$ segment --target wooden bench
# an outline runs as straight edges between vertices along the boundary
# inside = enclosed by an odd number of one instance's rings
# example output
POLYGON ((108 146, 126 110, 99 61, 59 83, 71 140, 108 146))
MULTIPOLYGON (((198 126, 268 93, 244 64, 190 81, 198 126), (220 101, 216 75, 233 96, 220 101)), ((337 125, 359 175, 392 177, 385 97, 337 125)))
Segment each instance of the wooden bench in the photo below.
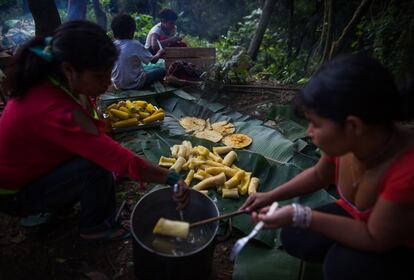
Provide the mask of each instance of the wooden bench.
POLYGON ((191 63, 199 67, 200 69, 205 70, 214 64, 216 60, 216 52, 215 48, 198 48, 176 47, 168 47, 165 49, 165 53, 164 57, 166 65, 167 70, 171 64, 177 60, 181 60, 185 62, 191 63))

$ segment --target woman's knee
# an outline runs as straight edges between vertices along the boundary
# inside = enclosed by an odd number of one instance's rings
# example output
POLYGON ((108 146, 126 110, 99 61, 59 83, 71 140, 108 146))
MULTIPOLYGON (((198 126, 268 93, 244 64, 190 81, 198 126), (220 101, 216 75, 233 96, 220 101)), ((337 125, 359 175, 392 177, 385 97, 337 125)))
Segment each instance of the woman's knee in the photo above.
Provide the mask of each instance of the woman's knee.
POLYGON ((113 173, 96 164, 92 164, 90 167, 88 181, 89 179, 90 184, 97 186, 101 189, 104 188, 113 188, 114 186, 114 178, 113 173))
POLYGON ((73 183, 75 186, 77 182, 81 188, 90 190, 95 189, 99 189, 99 193, 114 187, 114 178, 112 172, 107 170, 96 163, 92 161, 83 158, 79 158, 74 160, 70 163, 70 167, 74 172, 73 177, 78 177, 73 179, 73 183))
POLYGON ((384 257, 379 254, 355 250, 354 249, 337 244, 335 244, 328 252, 323 265, 325 279, 330 280, 353 279, 358 280, 374 279, 378 280, 387 279, 386 268, 387 264, 384 257))
POLYGON ((330 247, 334 243, 322 235, 321 235, 310 230, 306 230, 292 227, 287 227, 282 229, 280 236, 281 242, 285 251, 289 254, 300 259, 311 262, 316 262, 321 263, 330 247))

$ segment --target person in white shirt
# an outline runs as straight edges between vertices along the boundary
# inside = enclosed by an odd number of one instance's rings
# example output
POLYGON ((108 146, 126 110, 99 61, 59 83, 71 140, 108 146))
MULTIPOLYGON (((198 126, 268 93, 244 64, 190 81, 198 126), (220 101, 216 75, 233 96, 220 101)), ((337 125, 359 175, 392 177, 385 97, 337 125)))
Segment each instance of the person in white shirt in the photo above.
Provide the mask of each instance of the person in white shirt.
POLYGON ((118 50, 119 56, 112 70, 112 81, 116 88, 121 89, 141 89, 146 87, 156 81, 162 80, 166 73, 165 69, 160 67, 145 72, 142 63, 146 64, 150 63, 156 63, 160 57, 164 54, 164 50, 159 50, 154 56, 138 41, 133 39, 134 33, 136 29, 136 24, 133 18, 127 14, 121 14, 114 17, 112 21, 111 26, 115 39, 114 43, 118 50))
POLYGON ((158 40, 163 48, 168 47, 184 47, 188 46, 183 42, 182 43, 182 38, 176 35, 176 27, 175 23, 178 17, 176 13, 172 10, 166 8, 161 10, 159 14, 160 22, 154 26, 152 28, 148 34, 146 39, 145 48, 149 50, 152 53, 156 53, 160 49, 158 40))

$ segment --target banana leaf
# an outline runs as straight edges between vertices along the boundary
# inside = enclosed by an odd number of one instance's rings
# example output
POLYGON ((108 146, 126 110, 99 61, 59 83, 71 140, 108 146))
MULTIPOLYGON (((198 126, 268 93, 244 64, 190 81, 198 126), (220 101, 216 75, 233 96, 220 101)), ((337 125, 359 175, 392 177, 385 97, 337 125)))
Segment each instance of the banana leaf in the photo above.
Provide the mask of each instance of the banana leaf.
POLYGON ((186 134, 178 122, 181 117, 188 116, 193 116, 205 119, 210 119, 211 123, 224 120, 230 121, 235 124, 237 132, 244 133, 253 138, 253 144, 246 149, 261 154, 268 158, 278 161, 285 162, 289 162, 294 156, 296 149, 295 143, 286 138, 276 130, 266 126, 261 125, 262 122, 236 112, 231 112, 231 115, 219 112, 214 110, 220 107, 213 107, 213 111, 208 107, 202 107, 197 104, 173 97, 175 98, 163 98, 157 101, 163 109, 169 112, 168 117, 164 121, 164 125, 169 129, 171 134, 181 135, 186 134))
POLYGON ((250 279, 261 280, 279 279, 288 280, 298 280, 300 275, 301 267, 301 263, 299 259, 295 258, 276 248, 272 249, 266 248, 250 241, 237 257, 235 261, 233 275, 232 279, 237 280, 246 280, 250 279))
MULTIPOLYGON (((178 122, 180 117, 189 115, 204 118, 210 118, 211 122, 226 120, 232 121, 236 125, 237 131, 253 136, 254 142, 247 150, 237 150, 238 158, 237 165, 247 171, 252 171, 254 176, 259 177, 261 181, 259 191, 263 192, 272 190, 295 176, 303 169, 313 165, 319 157, 319 152, 302 138, 303 134, 298 125, 285 122, 282 130, 286 135, 268 127, 262 126, 262 122, 249 116, 245 116, 228 108, 197 99, 185 98, 189 96, 177 94, 177 96, 164 96, 157 98, 158 104, 167 112, 167 116, 161 129, 153 129, 131 132, 115 136, 122 144, 151 161, 157 164, 161 155, 170 156, 170 146, 180 143, 184 140, 189 140, 195 145, 204 145, 210 149, 217 144, 187 135, 178 122), (277 163, 284 160, 283 164, 277 163)), ((256 240, 248 244, 236 259, 234 268, 233 279, 299 279, 303 274, 303 263, 278 249, 278 230, 268 230, 260 233, 256 236, 256 240)), ((322 190, 312 194, 282 202, 281 205, 296 202, 314 207, 333 201, 333 199, 328 192, 322 190)), ((209 190, 209 195, 215 202, 222 213, 233 211, 238 208, 245 201, 246 195, 238 200, 223 199, 215 190, 209 190)), ((249 233, 253 226, 249 215, 242 215, 233 218, 233 226, 244 235, 249 233)))
POLYGON ((298 123, 291 120, 287 120, 280 122, 277 126, 277 130, 287 138, 292 141, 295 141, 299 139, 303 138, 307 136, 306 131, 306 127, 298 123))
POLYGON ((321 264, 311 263, 305 262, 289 255, 279 248, 274 248, 270 249, 263 246, 257 242, 252 241, 246 245, 236 258, 233 271, 232 279, 237 280, 248 280, 252 279, 259 280, 270 280, 274 279, 293 280, 319 280, 324 278, 321 264))
POLYGON ((191 100, 189 101, 197 100, 197 98, 192 95, 181 89, 178 89, 173 92, 176 96, 177 96, 185 100, 191 100))
MULTIPOLYGON (((261 183, 259 189, 262 192, 269 191, 289 180, 299 173, 301 170, 293 165, 287 164, 271 165, 266 158, 259 154, 244 150, 236 151, 238 155, 237 165, 247 171, 252 172, 254 176, 259 178, 261 183)), ((158 163, 160 156, 171 156, 170 147, 175 144, 181 143, 184 139, 192 142, 193 146, 198 145, 203 145, 210 149, 215 144, 206 140, 196 138, 191 136, 169 135, 167 131, 158 131, 154 129, 146 132, 146 136, 141 132, 137 132, 137 139, 134 144, 142 147, 128 147, 136 151, 142 152, 147 160, 158 163)), ((209 195, 216 203, 221 213, 231 212, 239 208, 245 200, 247 196, 242 197, 237 200, 224 199, 214 190, 209 190, 209 195)), ((285 201, 281 204, 291 203, 293 201, 314 207, 331 201, 331 197, 326 191, 322 190, 313 194, 291 200, 285 201)), ((233 223, 234 227, 247 234, 253 227, 250 217, 246 214, 233 218, 233 223)), ((264 231, 258 234, 256 238, 265 244, 270 247, 274 247, 276 243, 278 231, 264 231)))

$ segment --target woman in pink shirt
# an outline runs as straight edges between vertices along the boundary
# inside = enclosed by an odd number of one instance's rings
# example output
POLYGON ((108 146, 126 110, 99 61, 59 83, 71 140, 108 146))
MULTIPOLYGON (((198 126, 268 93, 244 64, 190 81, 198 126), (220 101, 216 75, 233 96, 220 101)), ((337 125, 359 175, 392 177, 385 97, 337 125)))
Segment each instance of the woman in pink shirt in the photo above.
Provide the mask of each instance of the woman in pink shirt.
POLYGON ((6 90, 10 96, 0 121, 0 210, 19 215, 25 215, 34 213, 59 211, 80 201, 81 208, 79 229, 81 237, 88 240, 102 240, 125 237, 127 233, 115 220, 115 185, 113 172, 122 176, 127 176, 135 180, 173 185, 177 183, 181 186, 179 193, 174 196, 180 207, 184 206, 188 198, 188 192, 185 185, 176 174, 147 162, 106 135, 104 123, 98 119, 95 111, 89 100, 102 94, 111 82, 111 70, 118 54, 112 41, 98 25, 85 21, 71 21, 60 26, 50 38, 35 38, 24 46, 17 55, 7 73, 6 90))

